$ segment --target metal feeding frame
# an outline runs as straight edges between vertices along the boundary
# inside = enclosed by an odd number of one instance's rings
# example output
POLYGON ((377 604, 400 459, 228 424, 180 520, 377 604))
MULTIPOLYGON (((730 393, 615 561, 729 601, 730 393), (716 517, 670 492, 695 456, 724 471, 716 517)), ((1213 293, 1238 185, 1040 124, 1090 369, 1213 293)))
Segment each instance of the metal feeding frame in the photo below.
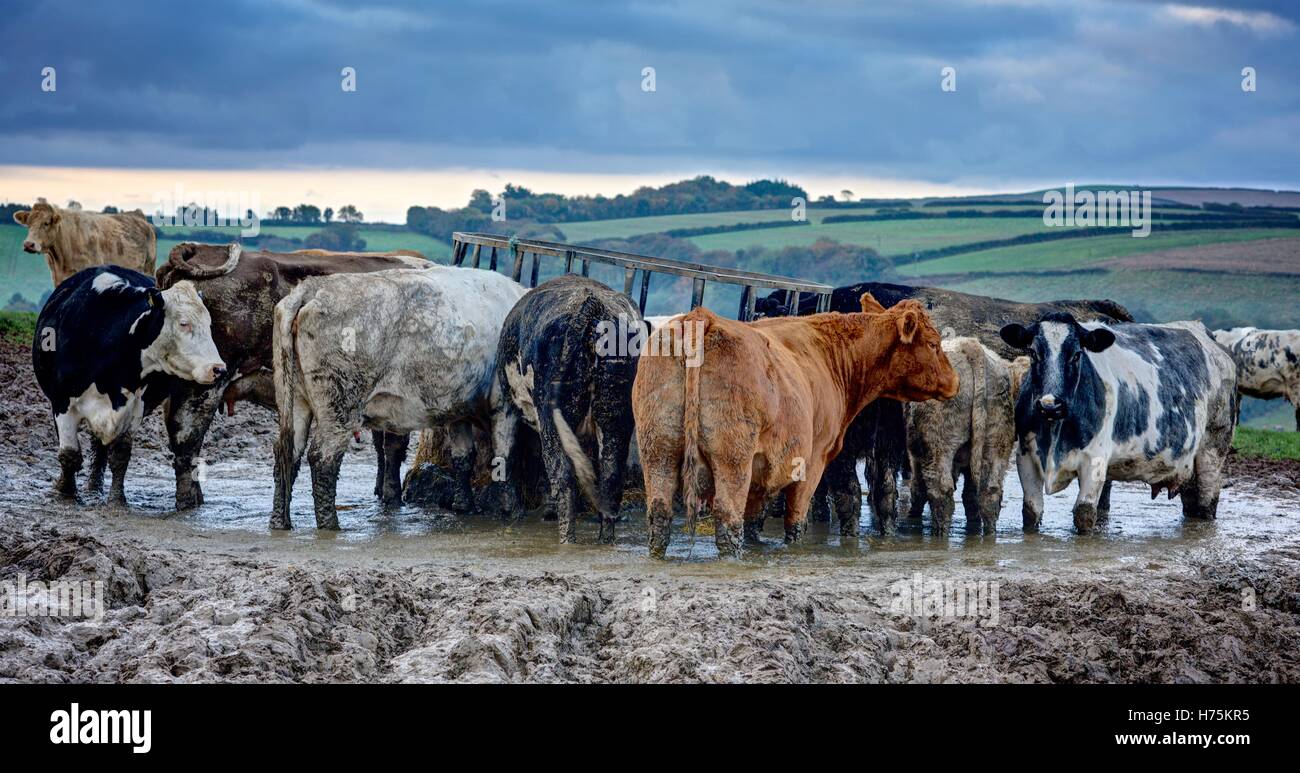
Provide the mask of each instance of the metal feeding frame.
POLYGON ((785 277, 623 252, 544 241, 473 232, 455 232, 452 236, 452 263, 456 266, 464 266, 473 246, 470 268, 480 268, 484 248, 490 248, 488 270, 497 270, 499 257, 510 256, 513 261, 511 277, 520 283, 527 255, 533 255, 527 288, 537 286, 541 256, 550 256, 565 259, 565 273, 574 273, 574 262, 580 262, 580 275, 588 276, 592 262, 621 267, 624 273, 623 292, 636 303, 644 316, 652 274, 660 273, 693 278, 691 309, 701 306, 707 281, 736 285, 743 287, 737 319, 747 322, 753 319, 758 287, 784 291, 784 305, 796 309, 803 293, 817 295, 817 312, 829 311, 833 288, 827 285, 785 277), (642 276, 638 294, 633 294, 637 272, 642 276))

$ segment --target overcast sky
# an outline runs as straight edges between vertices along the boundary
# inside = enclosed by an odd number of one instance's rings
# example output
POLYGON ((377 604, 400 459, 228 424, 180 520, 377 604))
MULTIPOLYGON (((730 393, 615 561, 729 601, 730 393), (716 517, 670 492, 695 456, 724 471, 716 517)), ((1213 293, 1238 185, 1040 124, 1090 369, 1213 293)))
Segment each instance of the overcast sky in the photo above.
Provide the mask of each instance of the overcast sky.
POLYGON ((843 180, 890 180, 919 189, 1000 189, 1090 181, 1300 187, 1300 55, 1300 15, 1293 5, 1263 1, 1186 5, 1146 2, 800 2, 691 0, 679 3, 532 1, 356 4, 313 0, 239 2, 208 8, 198 3, 45 2, 10 5, 1 16, 0 164, 11 169, 0 196, 31 196, 32 166, 152 170, 354 170, 392 174, 409 170, 467 176, 451 188, 500 187, 502 170, 535 172, 539 180, 617 179, 619 189, 687 173, 775 175, 832 186, 843 180), (41 69, 57 69, 57 92, 41 92, 41 69), (1257 92, 1243 93, 1241 69, 1257 71, 1257 92), (356 92, 340 89, 343 67, 356 68, 356 92), (956 92, 941 90, 943 67, 956 68, 956 92), (644 67, 655 67, 655 92, 642 90, 644 67))

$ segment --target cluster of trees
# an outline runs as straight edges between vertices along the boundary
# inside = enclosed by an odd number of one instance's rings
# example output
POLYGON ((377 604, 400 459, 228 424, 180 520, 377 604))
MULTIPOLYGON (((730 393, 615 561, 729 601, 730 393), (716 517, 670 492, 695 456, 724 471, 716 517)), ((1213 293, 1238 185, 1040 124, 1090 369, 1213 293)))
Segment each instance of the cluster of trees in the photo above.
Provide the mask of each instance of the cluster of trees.
MULTIPOLYGON (((444 240, 456 231, 510 232, 537 238, 545 237, 524 233, 529 229, 563 222, 725 211, 789 208, 793 197, 808 197, 805 189, 782 180, 758 180, 739 187, 705 175, 659 187, 643 186, 630 195, 604 196, 569 196, 553 193, 536 193, 525 187, 507 184, 497 200, 487 190, 475 190, 466 206, 458 209, 412 206, 407 211, 407 225, 411 230, 444 240), (505 220, 492 218, 496 212, 505 220)), ((547 233, 558 233, 559 229, 543 229, 547 233)))
POLYGON ((321 208, 305 203, 292 208, 285 206, 274 207, 262 222, 279 225, 314 225, 322 223, 329 224, 335 221, 351 224, 358 224, 364 222, 364 216, 354 205, 348 204, 341 207, 337 212, 332 207, 321 208))

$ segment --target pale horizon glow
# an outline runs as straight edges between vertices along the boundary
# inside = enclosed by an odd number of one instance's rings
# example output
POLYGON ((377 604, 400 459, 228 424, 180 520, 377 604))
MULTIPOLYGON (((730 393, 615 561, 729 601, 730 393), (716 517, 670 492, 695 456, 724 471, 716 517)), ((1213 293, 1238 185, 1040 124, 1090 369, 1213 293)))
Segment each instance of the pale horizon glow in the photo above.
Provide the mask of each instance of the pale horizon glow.
POLYGON ((337 209, 353 203, 370 222, 405 223, 407 207, 416 204, 451 209, 465 206, 475 188, 498 194, 508 182, 535 191, 568 195, 629 194, 642 185, 658 186, 706 174, 737 185, 761 178, 780 177, 805 188, 813 200, 827 194, 839 198, 842 190, 852 190, 855 198, 908 198, 1018 192, 1035 187, 1013 187, 875 178, 848 174, 776 173, 768 171, 696 169, 662 173, 596 174, 510 169, 377 170, 359 169, 263 169, 249 170, 137 169, 0 166, 0 201, 30 203, 41 197, 61 207, 76 199, 85 209, 97 211, 110 204, 124 210, 139 208, 152 215, 161 202, 170 202, 178 184, 187 195, 246 194, 255 197, 259 217, 278 206, 293 206, 304 203, 337 209))

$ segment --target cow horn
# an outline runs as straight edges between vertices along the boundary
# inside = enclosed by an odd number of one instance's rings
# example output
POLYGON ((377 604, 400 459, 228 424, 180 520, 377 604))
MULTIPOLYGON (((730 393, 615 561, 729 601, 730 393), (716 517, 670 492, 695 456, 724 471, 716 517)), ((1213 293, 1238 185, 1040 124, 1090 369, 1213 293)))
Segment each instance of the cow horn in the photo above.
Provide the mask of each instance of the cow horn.
POLYGON ((225 275, 233 271, 239 261, 242 251, 242 246, 237 241, 229 244, 227 260, 222 264, 216 267, 195 265, 188 260, 194 253, 195 243, 187 242, 181 244, 174 248, 169 255, 168 263, 184 275, 190 278, 207 278, 225 275))

